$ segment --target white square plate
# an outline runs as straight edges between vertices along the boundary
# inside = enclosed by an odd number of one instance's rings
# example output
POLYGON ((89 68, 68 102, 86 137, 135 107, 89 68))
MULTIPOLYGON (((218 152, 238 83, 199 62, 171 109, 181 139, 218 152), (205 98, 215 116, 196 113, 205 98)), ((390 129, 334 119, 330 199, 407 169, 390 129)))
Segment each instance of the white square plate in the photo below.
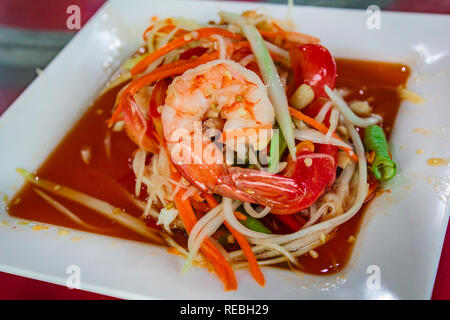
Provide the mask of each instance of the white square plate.
MULTIPOLYGON (((351 261, 343 272, 336 275, 299 277, 286 270, 263 268, 268 282, 263 289, 254 282, 247 271, 238 271, 239 289, 235 292, 224 292, 220 282, 206 270, 196 269, 181 275, 182 259, 166 253, 164 249, 132 241, 122 240, 73 230, 68 237, 57 236, 58 227, 50 226, 48 230, 32 231, 33 222, 25 227, 6 214, 4 202, 0 209, 0 240, 0 270, 7 272, 64 285, 68 276, 65 271, 70 264, 81 267, 81 288, 87 290, 124 298, 263 299, 307 299, 314 298, 337 299, 430 298, 448 219, 448 202, 450 190, 450 166, 432 167, 425 164, 428 157, 450 157, 450 110, 448 106, 450 95, 450 44, 448 40, 449 16, 381 12, 381 30, 369 30, 366 26, 366 11, 295 7, 292 15, 302 31, 319 37, 335 56, 407 63, 413 71, 407 86, 427 99, 424 105, 402 104, 391 138, 393 153, 399 164, 399 175, 388 187, 393 191, 374 200, 364 221, 351 261), (379 267, 381 278, 379 290, 367 285, 372 265, 379 267), (426 129, 429 134, 419 134, 416 128, 426 129), (424 154, 416 155, 416 149, 424 149, 424 154)), ((220 10, 239 12, 255 7, 252 3, 224 2, 118 1, 108 1, 46 69, 25 91, 0 119, 0 192, 11 197, 24 182, 14 170, 19 167, 35 170, 88 107, 108 78, 124 59, 138 48, 141 35, 151 16, 184 16, 206 22, 217 17, 216 12, 220 10)), ((256 7, 266 7, 275 17, 284 18, 287 6, 260 4, 256 7)))

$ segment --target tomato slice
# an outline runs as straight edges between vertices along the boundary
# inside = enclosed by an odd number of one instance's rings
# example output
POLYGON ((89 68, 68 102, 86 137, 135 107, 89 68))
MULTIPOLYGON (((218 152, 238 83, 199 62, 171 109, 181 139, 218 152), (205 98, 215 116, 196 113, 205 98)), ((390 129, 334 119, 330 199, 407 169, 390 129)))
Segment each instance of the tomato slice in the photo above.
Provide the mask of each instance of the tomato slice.
POLYGON ((335 61, 328 50, 320 44, 304 44, 296 47, 290 50, 291 65, 294 73, 294 77, 296 88, 304 83, 310 85, 314 91, 316 98, 323 97, 328 97, 324 89, 324 85, 328 85, 332 89, 334 89, 337 73, 337 69, 335 61))
MULTIPOLYGON (((328 85, 331 89, 334 89, 336 78, 336 64, 332 56, 326 48, 317 44, 304 44, 296 47, 290 50, 291 63, 293 67, 295 88, 304 83, 310 85, 314 91, 315 95, 314 101, 302 111, 310 117, 315 117, 324 105, 329 99, 324 89, 324 85, 328 85)), ((333 183, 336 177, 337 157, 338 148, 331 145, 319 144, 315 144, 315 152, 303 151, 297 154, 298 158, 296 162, 291 162, 291 170, 290 177, 296 181, 301 189, 306 191, 300 202, 296 205, 298 210, 306 208, 316 201, 333 183), (315 158, 312 165, 304 162, 305 158, 308 154, 312 155, 315 153, 322 153, 330 155, 333 160, 327 157, 321 158, 315 158)), ((281 215, 292 213, 292 208, 283 208, 282 206, 272 211, 273 213, 281 215)), ((325 125, 329 120, 329 112, 325 118, 325 125)), ((297 229, 298 226, 290 228, 297 229)))

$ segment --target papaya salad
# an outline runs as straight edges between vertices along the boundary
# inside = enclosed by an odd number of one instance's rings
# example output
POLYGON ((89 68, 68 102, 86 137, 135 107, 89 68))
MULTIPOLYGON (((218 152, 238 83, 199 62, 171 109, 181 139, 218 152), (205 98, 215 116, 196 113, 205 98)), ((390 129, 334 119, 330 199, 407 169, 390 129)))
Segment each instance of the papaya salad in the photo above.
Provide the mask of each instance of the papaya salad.
MULTIPOLYGON (((31 183, 37 195, 75 224, 91 231, 100 229, 81 218, 58 199, 69 200, 89 209, 138 235, 156 243, 167 245, 170 252, 185 257, 184 272, 193 266, 206 267, 217 275, 226 290, 235 290, 238 286, 235 270, 247 267, 256 282, 262 286, 266 283, 261 266, 286 264, 293 268, 299 265, 299 256, 318 254, 315 250, 335 237, 340 227, 354 217, 377 190, 380 183, 392 179, 396 173, 396 164, 392 159, 383 125, 383 117, 373 112, 367 100, 349 104, 344 99, 344 93, 336 88, 337 69, 335 59, 316 37, 299 32, 291 20, 278 20, 263 12, 247 11, 241 14, 219 11, 220 20, 205 24, 182 18, 152 18, 150 25, 143 34, 143 46, 124 62, 101 94, 115 93, 115 103, 104 127, 113 132, 125 132, 133 144, 134 151, 127 155, 132 173, 133 192, 123 191, 139 212, 138 216, 130 214, 122 207, 73 188, 20 169, 19 173, 31 183), (283 232, 275 226, 284 225, 283 232)), ((81 152, 82 160, 88 165, 93 155, 89 148, 81 152)), ((120 161, 111 156, 111 140, 104 139, 108 157, 113 161, 120 161)))

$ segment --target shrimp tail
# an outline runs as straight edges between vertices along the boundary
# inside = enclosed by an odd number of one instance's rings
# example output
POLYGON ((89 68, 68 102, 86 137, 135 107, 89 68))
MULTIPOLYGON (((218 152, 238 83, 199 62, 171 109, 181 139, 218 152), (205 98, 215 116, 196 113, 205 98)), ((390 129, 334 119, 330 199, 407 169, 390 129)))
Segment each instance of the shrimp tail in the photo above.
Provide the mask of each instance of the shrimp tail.
POLYGON ((291 203, 296 201, 299 198, 298 185, 295 180, 285 177, 279 175, 275 175, 262 171, 237 167, 229 167, 226 175, 221 178, 219 182, 212 191, 222 195, 226 194, 233 198, 248 202, 263 204, 268 206, 273 207, 279 203, 287 202, 291 203))
POLYGON ((289 177, 276 174, 276 175, 261 171, 236 167, 229 167, 210 191, 219 194, 235 199, 252 203, 256 203, 273 208, 271 212, 277 214, 291 214, 296 213, 311 206, 318 198, 324 194, 334 181, 336 176, 337 154, 336 150, 326 145, 321 145, 318 149, 321 153, 302 153, 298 155, 294 165, 293 173, 289 177))

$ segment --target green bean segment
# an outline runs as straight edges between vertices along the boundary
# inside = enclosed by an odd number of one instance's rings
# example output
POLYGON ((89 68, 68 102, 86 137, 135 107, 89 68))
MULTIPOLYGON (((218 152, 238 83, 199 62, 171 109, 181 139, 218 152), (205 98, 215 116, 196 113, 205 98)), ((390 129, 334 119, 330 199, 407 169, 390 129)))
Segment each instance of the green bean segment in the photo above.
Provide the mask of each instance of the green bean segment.
POLYGON ((376 179, 380 181, 387 181, 391 179, 395 176, 396 172, 396 163, 391 159, 389 151, 389 146, 387 142, 385 134, 383 130, 380 126, 376 125, 372 125, 365 128, 364 143, 365 148, 367 152, 373 151, 375 154, 375 156, 371 169, 376 179))

